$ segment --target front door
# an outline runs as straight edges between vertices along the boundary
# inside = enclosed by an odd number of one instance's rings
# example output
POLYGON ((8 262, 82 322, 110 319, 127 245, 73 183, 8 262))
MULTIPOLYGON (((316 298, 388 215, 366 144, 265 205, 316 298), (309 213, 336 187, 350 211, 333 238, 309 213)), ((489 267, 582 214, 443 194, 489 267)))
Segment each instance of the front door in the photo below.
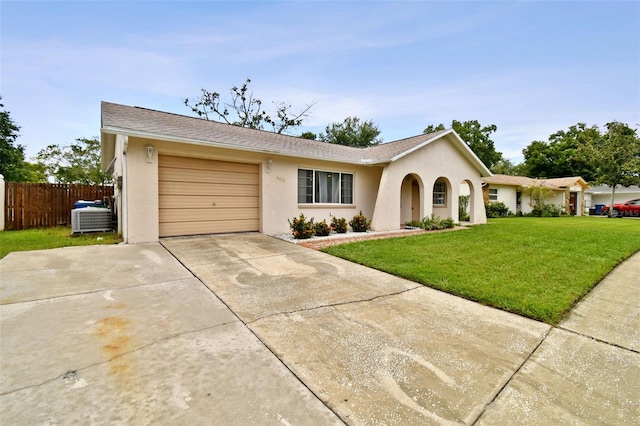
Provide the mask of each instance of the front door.
POLYGON ((418 221, 422 219, 420 216, 420 190, 418 182, 414 179, 412 183, 412 221, 418 221))
POLYGON ((569 203, 569 214, 573 216, 575 216, 577 212, 577 193, 575 192, 570 192, 569 203))

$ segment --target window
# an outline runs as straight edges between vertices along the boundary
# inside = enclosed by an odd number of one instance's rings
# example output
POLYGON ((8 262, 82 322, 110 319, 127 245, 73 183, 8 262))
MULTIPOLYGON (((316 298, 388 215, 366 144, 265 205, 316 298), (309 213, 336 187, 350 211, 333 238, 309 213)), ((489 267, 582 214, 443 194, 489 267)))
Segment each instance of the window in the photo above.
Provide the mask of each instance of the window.
POLYGON ((497 201, 498 199, 498 189, 491 189, 490 187, 489 192, 489 200, 492 201, 497 201))
POLYGON ((313 170, 306 170, 298 169, 298 203, 313 203, 313 170))
POLYGON ((303 169, 298 169, 298 203, 302 203, 309 204, 313 203, 336 204, 353 204, 353 174, 303 169))
POLYGON ((446 183, 443 181, 437 181, 434 185, 433 194, 433 205, 439 205, 441 206, 446 205, 447 192, 446 183))

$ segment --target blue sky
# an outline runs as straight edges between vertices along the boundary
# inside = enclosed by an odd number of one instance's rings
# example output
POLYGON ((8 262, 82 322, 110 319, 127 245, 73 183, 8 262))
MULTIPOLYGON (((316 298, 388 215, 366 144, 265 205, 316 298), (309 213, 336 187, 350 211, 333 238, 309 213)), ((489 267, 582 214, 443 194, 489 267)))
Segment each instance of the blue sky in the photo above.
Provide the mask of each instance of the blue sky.
POLYGON ((463 1, 357 2, 84 1, 64 2, 1 1, 0 5, 1 67, 0 93, 6 109, 21 128, 18 143, 25 145, 28 158, 49 144, 69 144, 76 138, 100 135, 100 100, 190 115, 181 98, 198 96, 201 87, 227 95, 229 88, 251 77, 253 93, 271 107, 271 101, 285 101, 298 110, 315 101, 311 115, 297 132, 310 131, 320 133, 327 125, 353 115, 376 123, 385 142, 420 134, 427 125, 477 119, 482 125, 497 124, 498 131, 493 135, 497 150, 516 163, 522 161, 522 149, 534 140, 548 140, 549 135, 579 122, 601 126, 616 119, 637 128, 640 121, 640 1, 558 2, 463 1))

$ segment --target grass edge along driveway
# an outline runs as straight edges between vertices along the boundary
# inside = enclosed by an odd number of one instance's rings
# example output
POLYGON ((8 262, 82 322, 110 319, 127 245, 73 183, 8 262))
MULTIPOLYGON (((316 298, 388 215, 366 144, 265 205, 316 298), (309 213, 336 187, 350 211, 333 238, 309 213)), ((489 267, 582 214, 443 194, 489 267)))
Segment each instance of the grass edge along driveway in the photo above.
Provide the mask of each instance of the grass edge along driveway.
POLYGON ((454 232, 426 234, 401 238, 362 241, 327 247, 324 252, 490 306, 505 310, 556 326, 570 309, 618 264, 640 250, 640 221, 597 217, 527 218, 490 219, 488 224, 474 226, 468 229, 454 232))
POLYGON ((70 227, 53 227, 51 228, 40 228, 24 230, 0 231, 0 259, 12 252, 34 250, 39 250, 65 247, 102 244, 116 244, 123 241, 121 235, 114 233, 89 233, 77 235, 72 235, 70 227))

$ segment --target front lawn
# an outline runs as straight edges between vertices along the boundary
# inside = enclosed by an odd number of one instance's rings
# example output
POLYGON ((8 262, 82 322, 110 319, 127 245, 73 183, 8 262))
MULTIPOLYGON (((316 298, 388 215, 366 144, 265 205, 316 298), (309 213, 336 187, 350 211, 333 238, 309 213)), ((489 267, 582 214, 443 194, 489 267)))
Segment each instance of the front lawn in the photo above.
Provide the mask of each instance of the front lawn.
POLYGON ((453 232, 426 234, 401 238, 362 241, 324 248, 325 252, 463 297, 551 324, 557 324, 572 307, 618 264, 640 249, 640 220, 593 217, 562 217, 558 218, 516 218, 490 219, 488 224, 453 232))
POLYGON ((122 237, 118 234, 112 233, 103 233, 83 234, 75 236, 71 236, 71 229, 66 227, 58 227, 54 228, 33 229, 16 231, 4 231, 0 232, 0 259, 4 257, 8 254, 15 251, 38 250, 71 246, 118 243, 122 241, 122 237))

